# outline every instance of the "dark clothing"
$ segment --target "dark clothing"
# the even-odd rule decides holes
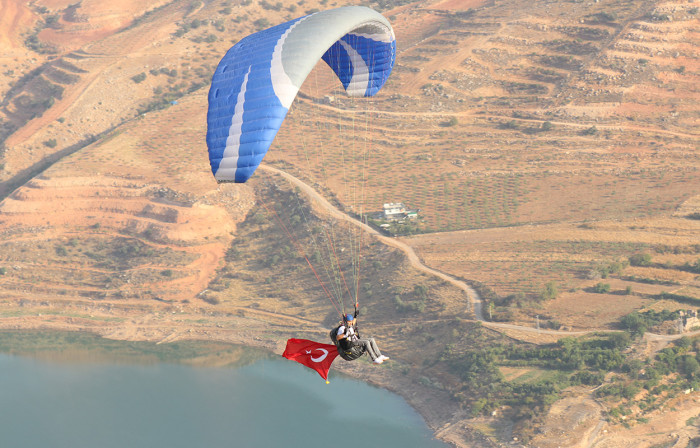
[[[344,338],[337,341],[341,349],[345,351],[350,350],[355,346],[357,345],[353,343],[355,341],[352,341],[348,338]]]
[[[347,338],[337,339],[338,334],[339,326],[330,331],[330,338],[336,346],[339,355],[345,360],[350,361],[357,359],[365,353],[365,345],[356,341],[352,341]]]

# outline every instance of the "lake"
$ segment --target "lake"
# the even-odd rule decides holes
[[[351,443],[355,446],[381,446],[385,448],[446,448],[446,444],[436,441],[419,415],[398,395],[331,372],[328,385],[314,372],[294,362],[260,352],[238,358],[241,362],[221,367],[208,367],[153,361],[157,348],[150,346],[147,357],[142,351],[132,356],[125,355],[124,350],[102,350],[97,357],[85,349],[31,351],[31,356],[0,353],[0,447],[36,447],[116,447],[211,447],[264,448],[283,445],[288,447],[325,448],[341,443]],[[9,343],[5,341],[0,350],[7,352]],[[208,352],[209,359],[217,359],[217,355]],[[114,341],[109,341],[110,347],[118,347]],[[105,354],[114,351],[113,360]]]

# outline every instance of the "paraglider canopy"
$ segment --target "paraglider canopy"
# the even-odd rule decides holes
[[[381,14],[367,7],[349,6],[314,13],[247,36],[231,48],[220,62],[213,76],[209,96],[206,137],[212,171],[218,182],[245,182],[257,168],[275,137],[299,89],[317,62],[322,59],[331,67],[350,96],[372,96],[378,92],[386,81],[393,67],[396,50],[395,37],[390,24]]]

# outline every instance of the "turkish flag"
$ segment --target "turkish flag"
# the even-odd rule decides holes
[[[286,348],[282,356],[288,359],[296,361],[312,369],[316,370],[323,379],[327,380],[329,370],[335,358],[338,354],[335,345],[323,344],[308,340],[300,339],[288,339]]]

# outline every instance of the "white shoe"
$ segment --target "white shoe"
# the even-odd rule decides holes
[[[377,359],[380,359],[382,362],[391,359],[387,356],[382,355]]]
[[[376,364],[382,364],[384,360],[380,357],[381,358],[376,358],[373,362]]]

